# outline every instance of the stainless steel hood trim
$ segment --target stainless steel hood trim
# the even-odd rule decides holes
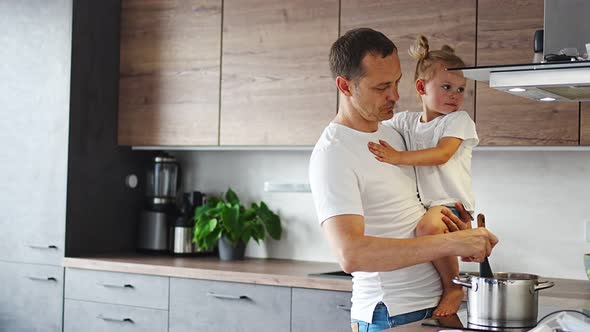
[[[590,66],[585,67],[569,68],[561,68],[558,70],[537,70],[515,71],[499,71],[490,73],[489,82],[489,86],[493,88],[520,87],[526,87],[557,86],[555,85],[572,87],[581,86],[590,86]]]
[[[573,62],[561,62],[547,63],[525,64],[500,65],[490,66],[469,67],[457,68],[449,68],[448,71],[456,71],[461,70],[466,78],[472,79],[478,81],[489,81],[490,74],[494,72],[526,72],[539,71],[548,72],[552,70],[562,71],[560,70],[590,67],[590,61],[577,61]],[[588,83],[590,81],[590,77],[586,77]]]
[[[587,67],[578,67],[573,69],[545,70],[509,71],[490,73],[489,82],[490,87],[510,93],[519,96],[541,101],[547,101],[547,98],[554,98],[550,101],[563,101],[567,102],[576,101],[590,101],[590,66]],[[521,91],[513,91],[515,88],[522,88]]]

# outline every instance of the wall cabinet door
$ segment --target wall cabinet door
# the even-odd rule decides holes
[[[577,145],[579,134],[579,103],[544,103],[508,94],[491,89],[484,83],[477,83],[476,122],[481,145]],[[533,38],[535,30],[543,28],[543,0],[479,0],[478,7],[477,66],[504,64],[531,63],[533,56]]]
[[[416,0],[378,1],[342,0],[341,27],[341,35],[352,28],[367,27],[380,31],[390,38],[397,46],[402,68],[402,78],[399,89],[400,97],[398,104],[398,110],[422,111],[422,107],[415,90],[414,77],[416,61],[409,56],[408,51],[418,35],[423,33],[429,40],[431,49],[439,49],[443,44],[447,44],[455,49],[456,53],[469,65],[475,65],[476,2],[471,0]],[[464,109],[473,116],[474,102],[474,81],[468,81],[464,105]]]
[[[214,331],[289,331],[290,325],[291,289],[287,287],[266,286],[261,285],[176,278],[170,278],[169,332],[216,330]]]
[[[63,267],[17,263],[0,262],[0,306],[0,331],[62,331],[63,284],[64,271]]]
[[[590,145],[590,102],[581,102],[581,113],[580,120],[581,118],[580,128],[581,126],[580,135],[580,145]]]
[[[297,288],[292,288],[292,305],[291,332],[322,331],[349,332],[351,329],[350,323],[351,293],[347,292]]]
[[[118,139],[119,145],[218,145],[219,109],[219,85],[222,0],[185,0],[163,1],[123,0],[121,16],[119,116]]]
[[[286,145],[291,146],[315,144],[323,129],[336,114],[336,89],[330,74],[328,58],[329,49],[338,36],[338,0],[225,0],[224,5],[220,140],[220,145]]]

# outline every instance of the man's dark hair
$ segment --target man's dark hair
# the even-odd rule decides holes
[[[387,37],[382,33],[369,28],[356,28],[348,31],[342,36],[335,41],[330,50],[330,67],[333,77],[341,76],[351,80],[355,80],[364,76],[364,70],[362,67],[362,60],[368,52],[369,53],[386,57],[397,51],[395,44]]]

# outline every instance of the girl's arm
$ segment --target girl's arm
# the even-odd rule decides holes
[[[429,166],[433,166],[445,164],[454,154],[458,149],[463,141],[462,139],[454,137],[442,137],[436,147],[421,150],[411,151],[397,151],[385,141],[379,139],[379,144],[373,142],[369,142],[368,147],[370,151],[374,154],[376,159],[380,161],[396,165]]]

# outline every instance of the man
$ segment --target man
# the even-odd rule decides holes
[[[470,261],[481,261],[488,256],[498,239],[485,229],[471,229],[469,214],[458,204],[464,222],[445,209],[443,218],[451,233],[415,238],[414,231],[425,210],[418,198],[413,167],[391,165],[377,161],[367,147],[368,142],[385,140],[397,149],[405,150],[403,139],[394,129],[382,126],[379,122],[393,118],[395,104],[399,98],[398,85],[402,75],[397,50],[393,42],[381,33],[370,29],[362,28],[349,31],[333,44],[330,55],[330,65],[340,95],[338,114],[325,130],[314,148],[310,162],[310,182],[319,220],[343,270],[353,274],[353,288],[351,318],[353,330],[376,331],[429,317],[440,300],[441,290],[440,278],[430,261],[449,256],[461,256]]]

